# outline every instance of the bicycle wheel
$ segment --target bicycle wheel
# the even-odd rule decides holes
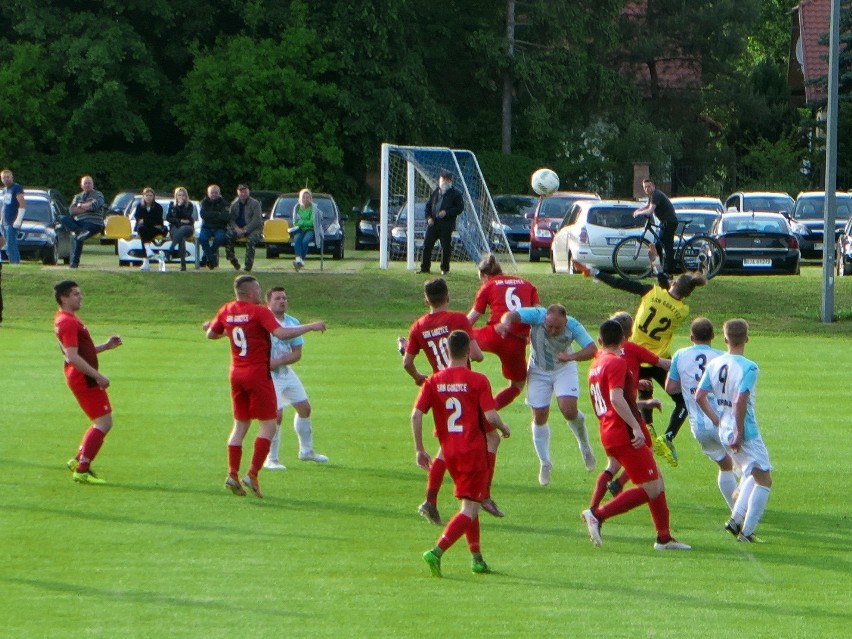
[[[716,240],[708,236],[695,236],[683,243],[678,255],[685,271],[700,271],[709,279],[718,274],[724,265],[725,259],[725,250]]]
[[[637,280],[648,276],[652,270],[648,257],[648,250],[651,245],[648,240],[640,236],[629,236],[622,239],[614,248],[612,260],[613,266],[617,273],[627,279]]]

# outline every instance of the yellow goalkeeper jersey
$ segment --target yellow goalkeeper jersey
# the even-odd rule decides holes
[[[689,305],[671,296],[667,289],[656,285],[642,297],[634,320],[631,341],[644,347],[661,357],[671,358],[671,341],[675,331],[689,313]]]

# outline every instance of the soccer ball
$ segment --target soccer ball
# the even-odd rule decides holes
[[[535,171],[531,177],[531,185],[534,191],[540,195],[548,195],[558,190],[560,184],[558,176],[553,170],[546,168],[542,168]]]

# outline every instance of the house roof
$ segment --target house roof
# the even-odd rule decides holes
[[[831,0],[803,0],[794,10],[794,17],[798,15],[798,41],[794,43],[795,58],[801,69],[804,84],[805,102],[809,104],[823,100],[827,97],[827,87],[824,82],[814,83],[828,76],[828,59],[829,49],[827,44],[821,44],[819,39],[828,34],[830,28]],[[791,67],[793,62],[791,55]]]

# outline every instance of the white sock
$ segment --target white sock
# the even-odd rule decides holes
[[[311,424],[311,418],[302,418],[297,415],[294,418],[294,429],[299,439],[300,453],[307,453],[313,451],[312,431]]]
[[[737,487],[737,479],[735,473],[732,471],[726,471],[720,470],[718,476],[718,486],[730,509],[733,509],[734,503],[733,494]]]
[[[532,428],[533,443],[537,454],[542,463],[551,463],[550,452],[550,427],[548,423],[540,426],[533,423]]]
[[[742,527],[742,535],[749,536],[753,534],[765,510],[771,490],[770,488],[762,485],[756,484],[751,492],[746,514]]]
[[[578,410],[577,417],[572,420],[568,420],[567,424],[574,434],[580,446],[584,448],[590,448],[590,444],[588,438],[588,433],[585,424],[585,417],[582,411]]]
[[[745,518],[748,507],[748,503],[753,489],[755,485],[754,477],[750,475],[739,483],[739,494],[732,510],[732,517],[736,523],[742,525]]]
[[[281,428],[280,424],[276,426],[276,431],[271,441],[267,461],[272,460],[276,461],[280,461],[279,456],[281,436]]]

